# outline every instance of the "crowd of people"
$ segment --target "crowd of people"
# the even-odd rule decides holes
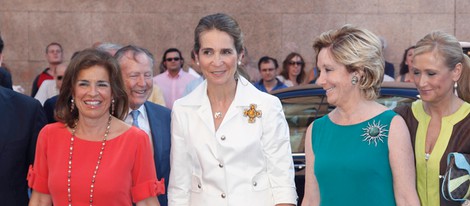
[[[295,52],[289,53],[280,66],[275,58],[264,55],[257,63],[260,79],[253,82],[244,68],[247,53],[242,30],[235,19],[223,12],[202,17],[194,29],[194,41],[189,69],[183,69],[185,61],[179,48],[167,48],[158,65],[161,72],[155,76],[156,59],[147,49],[134,45],[122,46],[118,44],[98,42],[91,47],[74,53],[68,64],[64,62],[62,45],[55,42],[48,44],[45,50],[49,66],[34,79],[31,97],[12,91],[11,73],[0,67],[0,106],[4,115],[0,116],[3,125],[0,129],[0,198],[5,205],[160,205],[164,206],[241,205],[289,206],[298,204],[288,126],[280,100],[268,93],[274,90],[311,83],[321,85],[326,92],[328,103],[336,107],[331,112],[311,123],[307,130],[305,140],[306,170],[304,206],[367,205],[397,205],[452,206],[466,203],[446,200],[442,194],[442,177],[446,171],[448,153],[455,152],[470,154],[470,58],[463,53],[457,38],[440,31],[432,32],[405,50],[396,81],[414,83],[421,97],[409,106],[390,109],[376,102],[382,81],[394,81],[394,66],[384,60],[383,50],[386,46],[381,38],[364,28],[348,25],[323,33],[313,41],[315,67],[307,71],[304,56]],[[3,42],[0,37],[0,65],[2,61]]]

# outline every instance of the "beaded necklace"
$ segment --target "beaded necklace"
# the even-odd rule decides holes
[[[106,130],[103,138],[99,155],[96,166],[94,170],[91,182],[90,191],[90,201],[89,199],[90,206],[92,206],[93,202],[93,196],[95,180],[99,167],[104,151],[106,143],[110,128],[111,121],[112,119],[112,115],[110,115],[109,118]],[[68,163],[67,182],[68,204],[70,206],[72,206],[71,185],[72,167],[72,160],[74,143],[76,127],[77,127],[77,122],[75,122],[75,124],[73,128],[72,129],[72,133],[70,145]]]

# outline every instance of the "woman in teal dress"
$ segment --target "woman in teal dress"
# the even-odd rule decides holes
[[[412,148],[409,138],[409,132],[403,119],[394,112],[374,101],[377,97],[384,74],[384,61],[380,41],[377,36],[367,30],[346,25],[339,29],[326,32],[314,41],[314,48],[316,52],[316,61],[321,74],[316,82],[326,90],[327,101],[337,107],[327,115],[314,121],[307,130],[305,147],[307,166],[306,170],[305,195],[302,206],[320,205],[324,206],[355,205],[367,206],[420,205],[415,186],[415,172]]]

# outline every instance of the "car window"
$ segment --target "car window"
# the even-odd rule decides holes
[[[292,98],[282,99],[283,107],[290,130],[291,144],[292,149],[293,153],[304,153],[304,140],[307,127],[316,119],[321,117],[329,113],[334,107],[332,107],[328,104],[324,95],[317,96],[299,97]]]
[[[314,120],[327,114],[333,110],[334,106],[328,104],[325,94],[314,96],[299,97],[280,99],[283,105],[283,109],[290,129],[290,139],[292,151],[294,153],[304,153],[304,145],[306,129]],[[390,95],[385,95],[378,98],[377,101],[390,109],[394,109],[396,107],[404,105],[409,105],[415,100],[414,98]]]
[[[377,102],[389,108],[389,109],[393,109],[400,106],[407,105],[411,105],[412,102],[416,100],[408,97],[395,96],[389,95],[385,95],[387,96],[381,96],[381,97],[377,99]]]

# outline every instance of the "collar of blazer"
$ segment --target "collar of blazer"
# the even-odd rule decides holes
[[[259,95],[258,91],[248,80],[243,77],[238,77],[240,78],[237,85],[236,93],[232,105],[238,107],[244,107],[249,108],[251,104],[258,104],[257,101],[259,99],[258,95]],[[207,80],[201,83],[202,85],[198,86],[193,92],[184,97],[180,99],[180,105],[187,106],[200,106],[205,104],[209,101],[207,95]]]

